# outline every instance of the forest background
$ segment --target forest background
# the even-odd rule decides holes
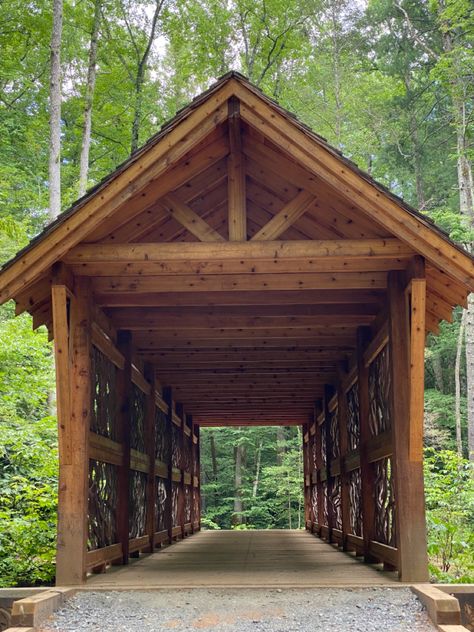
[[[437,222],[454,239],[471,249],[473,241],[474,4],[467,0],[138,0],[3,0],[0,9],[0,263],[7,260],[57,214],[119,164],[188,101],[230,68],[240,71],[373,176]],[[43,329],[33,331],[31,320],[26,314],[14,320],[14,305],[0,307],[0,586],[37,584],[54,580],[57,466],[51,346]],[[474,476],[473,472],[474,438],[474,297],[470,297],[467,310],[456,310],[451,323],[443,323],[439,337],[430,337],[426,351],[425,462],[431,572],[434,580],[474,581]],[[205,430],[202,435],[203,523],[209,528],[298,528],[303,526],[301,432],[298,428],[231,428]]]

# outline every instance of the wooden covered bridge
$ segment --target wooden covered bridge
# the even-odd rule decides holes
[[[207,425],[300,424],[304,430],[306,529],[344,549],[397,569],[402,581],[426,581],[427,569],[422,460],[425,335],[434,331],[474,289],[474,260],[424,217],[382,187],[242,77],[231,72],[183,110],[130,159],[50,225],[0,272],[0,301],[15,299],[18,313],[29,311],[35,327],[46,325],[55,343],[60,470],[58,523],[57,584],[80,584],[90,571],[100,571],[200,529],[199,427]]]

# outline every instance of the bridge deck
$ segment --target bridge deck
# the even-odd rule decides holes
[[[351,554],[344,553],[305,531],[287,530],[272,530],[250,531],[202,531],[184,540],[135,561],[131,560],[128,566],[116,566],[109,569],[106,573],[90,577],[87,583],[87,589],[137,589],[208,587],[282,587],[353,586],[400,585],[395,573],[383,571],[378,567],[365,564]]]

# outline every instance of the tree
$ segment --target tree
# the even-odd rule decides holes
[[[58,216],[61,210],[61,168],[60,164],[61,144],[61,50],[63,15],[63,7],[62,0],[53,0],[53,21],[50,47],[51,51],[50,74],[50,139],[49,162],[49,216],[52,221]]]

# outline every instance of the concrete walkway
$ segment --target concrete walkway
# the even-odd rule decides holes
[[[305,531],[287,530],[264,530],[260,531],[202,531],[188,538],[135,561],[131,561],[128,566],[116,566],[108,569],[107,573],[90,577],[86,587],[94,590],[135,589],[210,587],[252,587],[267,588],[290,587],[301,588],[333,586],[342,587],[359,586],[398,585],[396,573],[382,571],[377,567],[365,564],[352,555],[344,553]]]

